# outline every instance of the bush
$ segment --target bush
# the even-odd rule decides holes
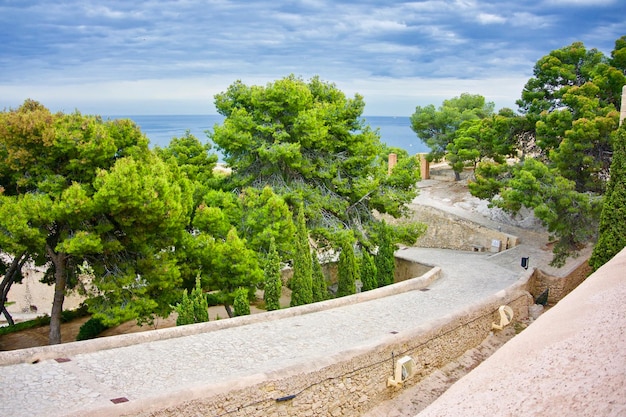
[[[76,338],[77,341],[92,339],[99,335],[109,327],[105,326],[100,319],[92,317],[87,321],[80,327],[79,332]]]
[[[61,314],[61,320],[64,324],[72,321],[75,319],[88,316],[89,315],[88,306],[83,302],[77,309],[73,310],[63,310]]]

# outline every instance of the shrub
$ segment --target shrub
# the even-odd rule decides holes
[[[76,338],[77,341],[92,339],[96,337],[109,327],[104,325],[100,319],[93,317],[87,321],[80,327],[79,332]]]

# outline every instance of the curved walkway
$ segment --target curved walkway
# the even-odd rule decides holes
[[[408,248],[398,252],[398,256],[443,268],[443,276],[428,287],[428,291],[411,291],[369,301],[273,321],[261,322],[210,332],[69,356],[69,361],[43,360],[35,364],[23,363],[0,367],[3,388],[0,392],[0,415],[14,417],[44,415],[48,417],[85,414],[94,409],[108,409],[115,414],[111,400],[121,398],[131,401],[145,401],[162,396],[164,392],[173,393],[195,387],[232,382],[263,373],[320,359],[366,345],[388,336],[390,332],[401,332],[456,311],[460,311],[511,285],[525,272],[517,263],[494,263],[494,255],[432,249]]]

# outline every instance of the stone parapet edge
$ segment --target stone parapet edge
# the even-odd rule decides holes
[[[273,321],[359,303],[419,289],[425,288],[441,276],[441,268],[434,267],[423,275],[394,284],[365,292],[312,304],[227,319],[189,325],[154,330],[150,331],[99,338],[83,341],[0,352],[0,366],[22,363],[32,363],[48,359],[63,358],[103,350],[112,349],[139,344],[209,332],[246,325],[254,323]]]

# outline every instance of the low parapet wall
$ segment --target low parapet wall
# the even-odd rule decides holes
[[[300,415],[307,416],[358,416],[372,407],[401,393],[403,388],[387,387],[387,380],[391,376],[395,360],[403,356],[410,356],[415,362],[415,374],[404,383],[405,387],[414,385],[427,375],[458,357],[484,340],[492,330],[492,324],[499,321],[498,309],[502,305],[508,305],[513,309],[516,320],[527,317],[532,298],[526,290],[529,274],[505,290],[501,291],[487,299],[462,311],[442,317],[402,333],[391,332],[373,344],[367,344],[355,349],[312,362],[267,373],[254,375],[230,383],[218,384],[165,395],[161,398],[119,404],[115,410],[116,415],[151,417],[208,415],[215,416],[268,416],[272,417]],[[92,416],[111,415],[111,408],[89,411]]]
[[[441,276],[441,269],[437,267],[425,267],[428,269],[423,275],[391,285],[349,296],[329,300],[322,302],[246,316],[195,324],[122,335],[113,336],[63,344],[0,352],[0,365],[23,363],[32,363],[40,360],[71,356],[100,350],[109,349],[208,332],[260,322],[278,320],[285,318],[372,300],[409,291],[418,290],[427,286]]]
[[[557,303],[574,289],[588,277],[591,271],[591,268],[588,263],[588,255],[579,259],[572,269],[567,271],[559,276],[555,276],[540,269],[536,269],[529,282],[529,290],[535,299],[547,289],[548,293],[547,303],[553,305]]]

